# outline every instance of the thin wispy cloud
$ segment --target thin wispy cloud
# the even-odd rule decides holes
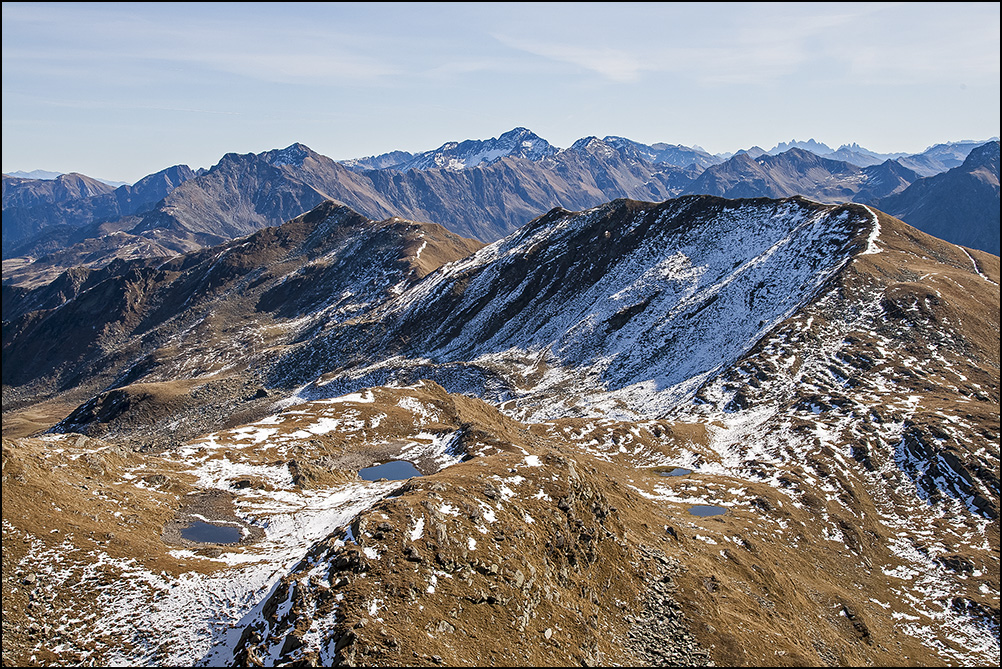
[[[470,58],[460,53],[445,62],[436,63],[421,71],[420,75],[431,80],[451,81],[471,75],[488,75],[492,74],[509,75],[555,75],[564,69],[563,65],[555,63],[549,66],[527,61],[525,57],[504,57]]]
[[[740,83],[764,83],[792,73],[805,59],[805,53],[794,44],[776,43],[751,47],[731,46],[668,46],[653,48],[639,48],[632,51],[608,47],[592,47],[531,41],[503,35],[495,35],[496,39],[513,48],[548,59],[569,65],[613,83],[640,83],[647,75],[671,74],[688,79],[702,85],[722,85]]]
[[[618,82],[633,82],[638,80],[645,64],[637,55],[628,53],[623,50],[600,46],[586,46],[536,41],[495,33],[494,38],[508,47],[556,61],[572,65],[597,74],[611,81]]]
[[[243,115],[240,111],[173,106],[138,103],[134,101],[91,98],[71,99],[37,96],[31,96],[26,100],[36,107],[51,107],[65,109],[88,110],[114,110],[125,111],[129,110],[144,111],[161,111],[187,113],[238,116]]]
[[[637,27],[635,35],[618,36],[610,32],[575,34],[573,41],[539,32],[533,35],[493,32],[491,36],[509,48],[568,65],[613,83],[639,83],[650,80],[649,75],[670,74],[704,86],[744,84],[769,85],[795,75],[809,78],[825,71],[842,75],[845,84],[932,83],[955,79],[959,72],[982,79],[999,77],[998,26],[958,25],[956,16],[937,16],[937,22],[898,23],[899,29],[891,34],[872,34],[876,15],[899,9],[894,5],[844,5],[808,7],[784,4],[764,7],[738,6],[722,8],[720,22],[695,26],[688,37],[680,34],[676,23],[665,17]],[[968,48],[957,48],[957,41],[944,36],[943,31],[967,34]]]
[[[18,18],[48,37],[45,50],[29,45],[11,46],[4,40],[3,60],[22,67],[35,66],[44,74],[53,62],[62,62],[65,69],[87,77],[86,69],[103,67],[120,73],[155,72],[158,76],[172,64],[188,68],[233,75],[274,83],[345,81],[355,84],[374,83],[381,78],[400,74],[402,70],[377,54],[377,49],[362,37],[330,30],[322,31],[299,24],[250,22],[235,16],[222,19],[183,19],[171,24],[158,24],[144,17],[127,14],[108,21],[106,7],[91,11],[77,9],[72,18],[73,30],[67,30],[66,17],[50,8],[37,7],[25,17],[22,12],[4,20]]]

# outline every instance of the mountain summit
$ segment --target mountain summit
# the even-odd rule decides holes
[[[397,170],[444,168],[459,170],[482,165],[490,165],[506,157],[516,157],[535,161],[558,152],[556,148],[526,128],[519,127],[503,134],[499,137],[486,140],[467,140],[460,142],[449,142],[434,150],[417,154],[412,158],[392,167]]]

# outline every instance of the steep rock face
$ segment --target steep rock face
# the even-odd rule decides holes
[[[923,231],[946,241],[1000,255],[1000,183],[999,142],[994,140],[971,151],[963,164],[944,173],[918,180],[902,191],[875,201],[875,205]]]
[[[373,190],[385,195],[395,209],[419,220],[435,220],[460,234],[488,241],[503,237],[544,211],[559,206],[577,209],[590,207],[622,196],[658,200],[674,195],[686,178],[681,169],[670,166],[655,167],[642,161],[636,161],[598,139],[536,161],[520,158],[503,158],[494,163],[461,170],[441,169],[413,170],[403,173],[392,170],[367,172],[363,175],[371,181]]]
[[[2,190],[2,206],[5,211],[8,207],[29,208],[45,204],[56,204],[75,199],[81,199],[114,191],[113,187],[81,174],[72,173],[60,175],[52,180],[28,179],[3,175]]]
[[[801,195],[823,202],[857,201],[868,204],[903,190],[921,174],[932,174],[959,163],[972,146],[962,143],[934,147],[908,161],[873,164],[878,156],[854,145],[823,157],[795,146],[775,156],[757,148],[739,152],[727,164],[699,149],[662,143],[647,145],[621,137],[585,138],[560,151],[524,128],[517,128],[494,140],[454,142],[416,156],[402,151],[338,164],[300,144],[259,154],[228,154],[208,172],[194,175],[183,165],[106,194],[29,207],[5,206],[4,258],[19,258],[3,267],[5,281],[34,286],[73,266],[100,267],[117,258],[160,257],[196,250],[294,217],[327,198],[340,201],[371,218],[402,217],[439,222],[456,233],[488,241],[498,240],[541,212],[559,206],[576,211],[620,197],[656,201],[686,193],[742,197],[785,197]],[[12,187],[10,202],[18,200]]]
[[[171,194],[155,211],[145,216],[133,232],[138,233],[160,228],[207,234],[215,237],[215,243],[251,233],[258,229],[290,219],[328,199],[317,187],[316,183],[334,162],[299,145],[293,145],[285,149],[258,154],[227,154],[207,173]]]
[[[118,261],[100,270],[94,270],[83,267],[79,267],[63,272],[54,280],[35,289],[27,289],[4,284],[4,322],[15,321],[28,313],[54,310],[105,279],[119,275],[124,271],[123,263]],[[140,262],[135,266],[141,266],[146,263]]]
[[[73,209],[82,201],[87,201],[94,197],[107,196],[114,192],[112,187],[84,175],[73,173],[59,176],[52,180],[21,179],[3,175],[3,226],[2,237],[4,259],[16,243],[27,239],[46,226],[64,223],[62,212]]]
[[[734,198],[767,196],[784,197],[791,194],[782,191],[770,182],[768,173],[756,160],[756,156],[749,152],[740,152],[717,168],[709,168],[685,189],[686,193],[726,196]]]
[[[306,375],[317,370],[297,362],[299,354],[314,362],[329,359],[333,368],[349,349],[383,374],[388,370],[382,363],[395,354],[444,366],[434,378],[448,387],[457,362],[494,370],[497,356],[539,371],[532,383],[510,377],[504,395],[530,407],[558,383],[562,368],[586,384],[574,388],[575,402],[588,397],[612,410],[619,402],[646,413],[657,413],[694,391],[704,378],[731,363],[777,322],[806,302],[827,278],[863,245],[874,215],[861,206],[822,206],[802,199],[730,201],[707,197],[687,197],[658,204],[622,200],[585,212],[551,211],[510,237],[446,267],[389,303],[376,316],[382,336],[375,339],[366,325],[335,329],[290,358],[290,367]],[[570,411],[554,397],[547,411]]]
[[[299,144],[280,151],[240,156],[231,153],[206,174],[173,193],[157,211],[145,219],[133,232],[178,226],[190,231],[217,235],[246,234],[259,227],[289,219],[322,199],[337,199],[369,217],[405,216],[411,219],[437,221],[458,234],[489,240],[498,239],[540,212],[562,203],[569,207],[592,206],[620,195],[661,199],[678,190],[672,181],[679,171],[669,167],[656,169],[634,163],[610,148],[600,156],[585,151],[565,151],[553,158],[507,155],[460,170],[441,168],[403,171],[391,170],[353,172]]]
[[[78,228],[80,221],[94,221],[97,200],[73,200],[71,205],[90,210],[72,225],[57,217],[36,237],[4,252],[41,255],[34,263],[5,264],[4,280],[34,285],[69,267],[85,264],[97,268],[115,259],[186,253],[289,220],[327,199],[340,201],[371,218],[403,216],[413,220],[433,220],[464,236],[495,241],[551,207],[587,208],[621,196],[658,201],[676,194],[695,174],[668,164],[654,165],[596,139],[559,153],[512,150],[460,170],[445,168],[401,171],[393,170],[352,171],[300,144],[260,154],[228,154],[208,172],[187,180],[147,211],[115,220],[99,220]],[[535,142],[512,130],[515,144]]]
[[[617,148],[630,147],[646,160],[655,164],[665,163],[685,168],[693,166],[704,168],[717,164],[724,161],[698,148],[662,143],[647,145],[622,137],[606,136],[603,141]]]
[[[486,140],[469,140],[448,142],[437,149],[414,154],[402,151],[397,151],[370,157],[340,161],[344,166],[356,171],[390,169],[405,172],[412,169],[423,170],[443,168],[457,170],[492,164],[506,157],[536,161],[556,153],[559,149],[526,128],[518,127],[497,137]]]
[[[853,196],[853,201],[865,204],[872,204],[882,198],[902,191],[921,178],[919,174],[905,167],[895,160],[889,159],[881,163],[867,166],[862,168],[863,181],[858,190]]]
[[[360,158],[343,160],[338,162],[346,167],[354,171],[374,170],[394,168],[413,158],[414,154],[404,151],[393,151],[388,153]]]
[[[101,205],[103,213],[99,218],[89,209],[81,221],[62,211],[61,225],[45,227],[39,235],[9,251],[40,256],[34,263],[9,268],[5,261],[4,279],[24,284],[36,284],[61,270],[81,265],[98,268],[117,258],[156,257],[191,252],[286,221],[343,192],[349,193],[357,209],[383,218],[393,215],[392,209],[347,169],[297,143],[285,149],[246,155],[228,154],[209,171],[196,175],[184,167],[152,175],[131,187],[123,187],[103,199],[75,200],[68,205],[84,208]],[[67,216],[76,223],[66,225]]]

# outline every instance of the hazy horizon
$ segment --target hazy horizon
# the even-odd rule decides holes
[[[133,181],[118,181],[107,179],[100,175],[84,173],[79,170],[70,170],[66,172],[59,172],[42,168],[38,168],[31,170],[24,170],[20,169],[8,171],[4,169],[3,173],[7,175],[41,179],[53,179],[62,174],[66,174],[75,172],[116,186],[124,184],[132,184],[146,176],[173,166],[174,165],[166,165],[147,174],[145,174]],[[1000,138],[996,137],[980,139],[965,138],[946,142],[941,142],[925,148],[928,149],[938,145],[955,143],[996,141]],[[807,139],[793,139],[785,141],[787,144],[800,143],[806,143],[813,139],[817,141],[821,144],[828,144],[815,138],[809,138]],[[193,169],[209,169],[217,163],[212,164],[196,166],[188,165]],[[481,140],[491,139],[493,138],[465,138],[454,140],[457,141],[462,141],[466,139]],[[363,156],[354,156],[351,158],[364,158],[373,157],[378,154],[371,154]],[[264,151],[279,150],[288,147],[272,147]],[[432,150],[438,148],[448,142],[443,142],[437,146],[426,149],[424,150]],[[746,150],[752,148],[757,145],[752,145],[747,147],[743,147],[737,151]],[[776,147],[758,147],[768,151]],[[312,148],[306,142],[297,142]],[[690,148],[703,148],[696,145],[691,145]],[[831,146],[830,148],[837,150],[840,146]],[[499,133],[493,137],[495,139],[503,133]],[[40,173],[39,175],[31,176],[32,173]],[[340,160],[346,160],[350,158],[341,158]],[[724,155],[724,153],[720,153],[715,155]],[[45,177],[40,174],[45,172]],[[563,149],[569,147],[557,147]],[[863,147],[861,148],[867,149],[870,147]],[[223,156],[219,156],[220,160]],[[736,153],[736,151],[730,153]]]

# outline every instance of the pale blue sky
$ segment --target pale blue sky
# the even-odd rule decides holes
[[[695,143],[714,153],[811,137],[833,146],[855,141],[872,150],[919,152],[934,143],[999,135],[1000,59],[1000,3],[828,4],[572,4],[204,4],[36,4],[3,2],[2,170],[48,169],[130,182],[175,163],[207,168],[227,152],[258,152],[299,142],[338,160],[400,149],[417,152],[454,140],[490,138],[522,125],[562,148],[587,135],[620,135],[642,142]]]

